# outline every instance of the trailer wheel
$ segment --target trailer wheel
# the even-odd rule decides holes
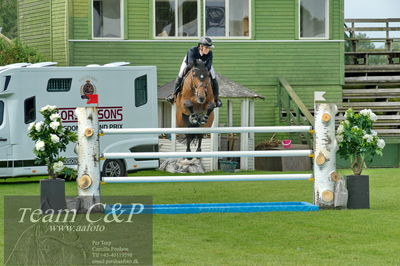
[[[103,176],[110,177],[126,176],[126,170],[124,162],[121,160],[106,160],[103,165]]]

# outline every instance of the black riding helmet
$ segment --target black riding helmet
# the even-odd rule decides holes
[[[198,45],[201,45],[206,46],[212,48],[214,48],[214,46],[211,38],[207,37],[202,37],[199,41]]]

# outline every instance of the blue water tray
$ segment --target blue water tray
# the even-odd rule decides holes
[[[318,211],[320,207],[306,202],[258,202],[256,203],[205,203],[183,204],[168,204],[146,205],[141,213],[164,214],[185,214],[208,213],[238,213],[261,212],[288,211]],[[120,208],[113,209],[112,205],[107,205],[105,211],[106,214],[114,213],[119,214],[131,214],[132,210],[132,206],[128,205],[124,205]],[[133,212],[137,214],[137,210]]]

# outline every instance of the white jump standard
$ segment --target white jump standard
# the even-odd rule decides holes
[[[132,177],[102,177],[103,183],[138,183],[173,182],[205,182],[228,181],[259,181],[282,180],[316,180],[314,187],[315,188],[314,201],[317,206],[309,204],[283,204],[284,206],[293,206],[289,208],[280,208],[275,206],[281,206],[272,203],[274,206],[273,211],[291,210],[292,211],[304,211],[317,210],[319,206],[329,207],[333,206],[333,183],[335,175],[335,157],[333,154],[335,151],[336,143],[333,138],[335,133],[334,122],[335,110],[334,105],[322,104],[315,109],[317,112],[315,122],[316,131],[314,142],[314,150],[247,151],[186,152],[182,153],[176,152],[107,152],[101,155],[99,159],[135,158],[140,159],[153,158],[179,158],[230,157],[274,157],[297,156],[306,156],[314,159],[314,174],[288,174],[256,175],[221,175],[209,176],[205,175],[191,176],[154,176]],[[311,126],[295,126],[293,127],[253,127],[203,128],[140,128],[108,129],[100,131],[100,136],[107,134],[195,134],[217,133],[270,132],[307,132],[311,134],[314,132]],[[185,210],[165,213],[192,213],[203,212],[198,210],[193,212],[188,210],[186,205]],[[98,138],[90,138],[96,145],[100,145]],[[239,206],[231,211],[240,212],[245,212],[245,209],[241,210]],[[226,204],[222,207],[221,212],[228,212],[226,208],[230,204]],[[271,211],[271,209],[261,209],[257,211]],[[196,207],[190,204],[190,210]],[[87,165],[79,165],[82,167],[87,167]],[[85,151],[82,147],[78,150]],[[97,184],[95,181],[91,184]]]

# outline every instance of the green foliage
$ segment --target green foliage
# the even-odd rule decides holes
[[[33,151],[36,156],[36,164],[47,164],[49,176],[53,178],[60,174],[66,174],[72,177],[73,173],[69,171],[65,172],[65,167],[63,163],[65,158],[59,156],[60,151],[65,151],[69,142],[76,142],[77,138],[76,134],[67,129],[63,128],[61,121],[61,118],[56,107],[47,105],[40,110],[40,112],[46,120],[43,121],[31,123],[28,128],[28,135],[35,143],[35,147]]]
[[[45,61],[44,57],[37,52],[36,50],[29,47],[23,44],[17,39],[12,40],[10,44],[5,40],[0,38],[0,65],[6,65],[20,62],[24,62],[33,63]]]
[[[356,114],[352,109],[348,109],[345,114],[345,120],[341,122],[337,130],[338,152],[344,159],[350,159],[352,163],[352,169],[355,175],[361,174],[362,168],[365,160],[368,159],[372,160],[373,155],[378,155],[382,156],[382,151],[385,145],[384,140],[379,138],[376,131],[372,130],[373,122],[377,120],[377,116],[369,109],[365,109]]]
[[[11,39],[16,38],[17,36],[17,0],[0,0],[0,27],[2,27],[2,29],[1,33]]]

